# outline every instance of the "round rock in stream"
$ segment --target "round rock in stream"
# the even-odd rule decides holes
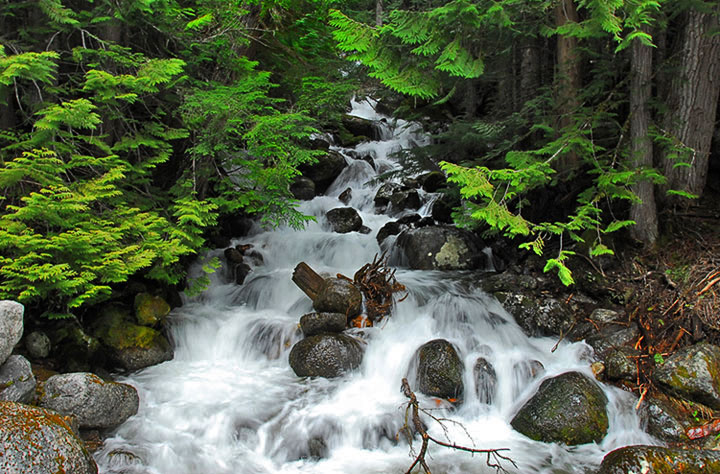
[[[464,384],[463,379],[464,365],[455,348],[449,341],[442,339],[436,339],[423,344],[416,352],[414,360],[416,365],[415,378],[418,390],[424,394],[441,398],[462,399],[464,392]]]
[[[713,450],[686,450],[679,448],[669,448],[657,446],[627,446],[614,450],[606,455],[597,474],[626,474],[631,473],[654,474],[673,474],[677,473],[690,474],[703,474],[720,472],[720,452]]]
[[[320,334],[303,339],[294,345],[289,356],[289,362],[297,376],[316,376],[330,378],[341,376],[346,372],[355,369],[361,364],[364,352],[364,344],[354,338],[343,334]]]
[[[335,208],[328,211],[327,210],[326,217],[334,232],[341,233],[346,233],[358,231],[362,228],[363,222],[357,211],[350,207],[345,207],[343,208]]]
[[[303,334],[307,337],[323,333],[340,333],[346,328],[347,319],[344,313],[334,313],[316,312],[303,315],[300,319],[300,326]]]
[[[358,288],[351,282],[342,278],[327,278],[320,289],[317,296],[313,302],[313,307],[317,312],[338,313],[342,313],[348,318],[352,318],[358,315],[362,309],[362,294]]]
[[[478,268],[484,256],[481,251],[482,244],[479,238],[470,232],[450,226],[428,226],[404,231],[398,238],[397,243],[404,254],[408,266],[413,269],[428,270],[466,270]]]
[[[559,442],[569,445],[575,445],[601,441],[606,434],[609,426],[608,416],[606,411],[607,399],[600,387],[592,380],[579,372],[567,372],[556,377],[543,381],[537,392],[521,409],[511,422],[514,429],[534,440],[546,442]]]
[[[121,424],[138,411],[139,399],[136,389],[130,385],[102,380],[96,375],[89,373],[70,373],[52,376],[45,382],[42,395],[39,401],[40,406],[54,410],[62,414],[74,416],[81,428],[111,428]]]
[[[53,411],[12,402],[0,402],[0,471],[4,474],[43,474],[48,473],[97,474],[97,466],[82,442],[71,429],[68,420]]]
[[[23,331],[23,322],[24,306],[16,301],[4,300],[0,302],[0,364],[4,363],[10,355],[16,344],[20,341]]]

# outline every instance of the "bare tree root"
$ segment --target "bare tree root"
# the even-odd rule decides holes
[[[411,465],[405,473],[410,474],[415,467],[420,465],[426,474],[431,474],[431,471],[425,459],[430,442],[445,447],[461,451],[486,455],[486,465],[494,469],[498,473],[509,473],[502,465],[503,461],[508,462],[517,468],[517,464],[510,458],[500,453],[509,450],[508,448],[494,449],[478,449],[441,441],[434,438],[428,433],[420,417],[420,412],[428,416],[440,424],[445,432],[447,432],[443,422],[450,422],[460,424],[451,420],[437,418],[425,410],[419,407],[419,402],[410,387],[407,378],[402,378],[402,390],[404,394],[410,400],[407,404],[405,425],[399,430],[404,433],[408,439],[412,449],[413,427],[415,432],[420,434],[422,439],[422,444],[419,452]],[[412,429],[408,423],[408,415],[411,415]]]

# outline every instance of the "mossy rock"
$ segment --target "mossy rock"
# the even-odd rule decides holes
[[[701,403],[716,410],[720,409],[720,347],[706,343],[701,343],[678,350],[653,372],[653,381],[666,393],[675,397]]]
[[[0,468],[0,472],[7,474],[48,473],[96,474],[98,472],[96,464],[82,442],[73,431],[68,419],[53,411],[12,402],[0,402]]]
[[[140,325],[153,327],[161,323],[171,310],[170,305],[162,297],[152,295],[148,293],[138,293],[135,298],[134,304],[136,320]]]
[[[514,429],[534,440],[546,442],[559,442],[568,445],[577,445],[601,441],[607,432],[609,423],[606,407],[608,401],[602,390],[595,381],[578,372],[568,372],[542,382],[537,392],[521,409],[511,422]]]
[[[449,341],[442,339],[436,339],[423,344],[417,351],[414,358],[415,370],[411,366],[411,379],[417,380],[417,390],[424,394],[440,398],[461,400],[464,395],[464,387],[463,376],[465,368],[462,360],[454,347]]]
[[[657,446],[627,446],[615,450],[606,455],[597,474],[625,474],[629,473],[658,474],[703,474],[720,472],[720,452],[713,450],[686,450],[679,448],[669,448]]]

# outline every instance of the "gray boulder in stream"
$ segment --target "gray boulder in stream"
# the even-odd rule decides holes
[[[665,392],[676,397],[704,404],[714,409],[720,409],[720,347],[706,343],[700,343],[677,351],[653,372],[653,381]]]
[[[338,152],[330,150],[326,154],[318,156],[316,162],[312,164],[302,164],[299,168],[303,176],[311,180],[315,185],[315,194],[323,194],[327,189],[347,165],[345,158]]]
[[[136,389],[128,384],[106,381],[91,373],[69,373],[52,376],[45,382],[39,402],[40,406],[54,410],[64,415],[70,415],[74,417],[81,428],[111,428],[121,424],[138,411],[139,399]]]
[[[342,208],[335,208],[328,211],[327,210],[326,217],[333,231],[337,233],[346,233],[358,231],[362,228],[363,223],[362,219],[356,210],[350,207],[344,207]]]
[[[511,422],[514,429],[532,439],[545,442],[559,442],[568,445],[576,445],[594,442],[600,442],[607,432],[609,423],[606,407],[608,400],[598,384],[583,374],[576,372],[568,372],[543,381],[537,392],[521,409]]]
[[[356,368],[361,364],[364,352],[364,344],[358,340],[345,334],[321,334],[308,337],[296,343],[290,351],[289,360],[290,365],[297,376],[321,377],[332,378],[340,376],[347,372]]]
[[[463,379],[464,365],[455,348],[449,341],[442,339],[436,339],[423,344],[416,352],[414,360],[414,368],[417,390],[426,395],[442,398],[459,400],[463,398],[464,392],[464,384]]]
[[[0,302],[0,364],[4,363],[11,353],[16,344],[20,341],[23,331],[23,322],[24,306],[16,301],[4,300]]]
[[[481,252],[482,244],[479,238],[470,232],[450,226],[429,226],[403,231],[398,238],[397,243],[404,254],[408,266],[413,269],[428,270],[468,270],[478,268],[485,257]]]
[[[30,362],[21,355],[11,355],[5,363],[0,365],[0,400],[27,403],[31,402],[35,395],[36,380],[33,374]]]
[[[346,328],[347,322],[347,317],[342,313],[313,312],[303,315],[300,319],[300,326],[305,337],[313,336],[322,333],[340,333]]]

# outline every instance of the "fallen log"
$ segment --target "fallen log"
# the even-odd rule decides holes
[[[321,289],[325,279],[317,273],[308,265],[304,262],[300,262],[295,268],[292,276],[292,280],[311,300],[315,301]]]

